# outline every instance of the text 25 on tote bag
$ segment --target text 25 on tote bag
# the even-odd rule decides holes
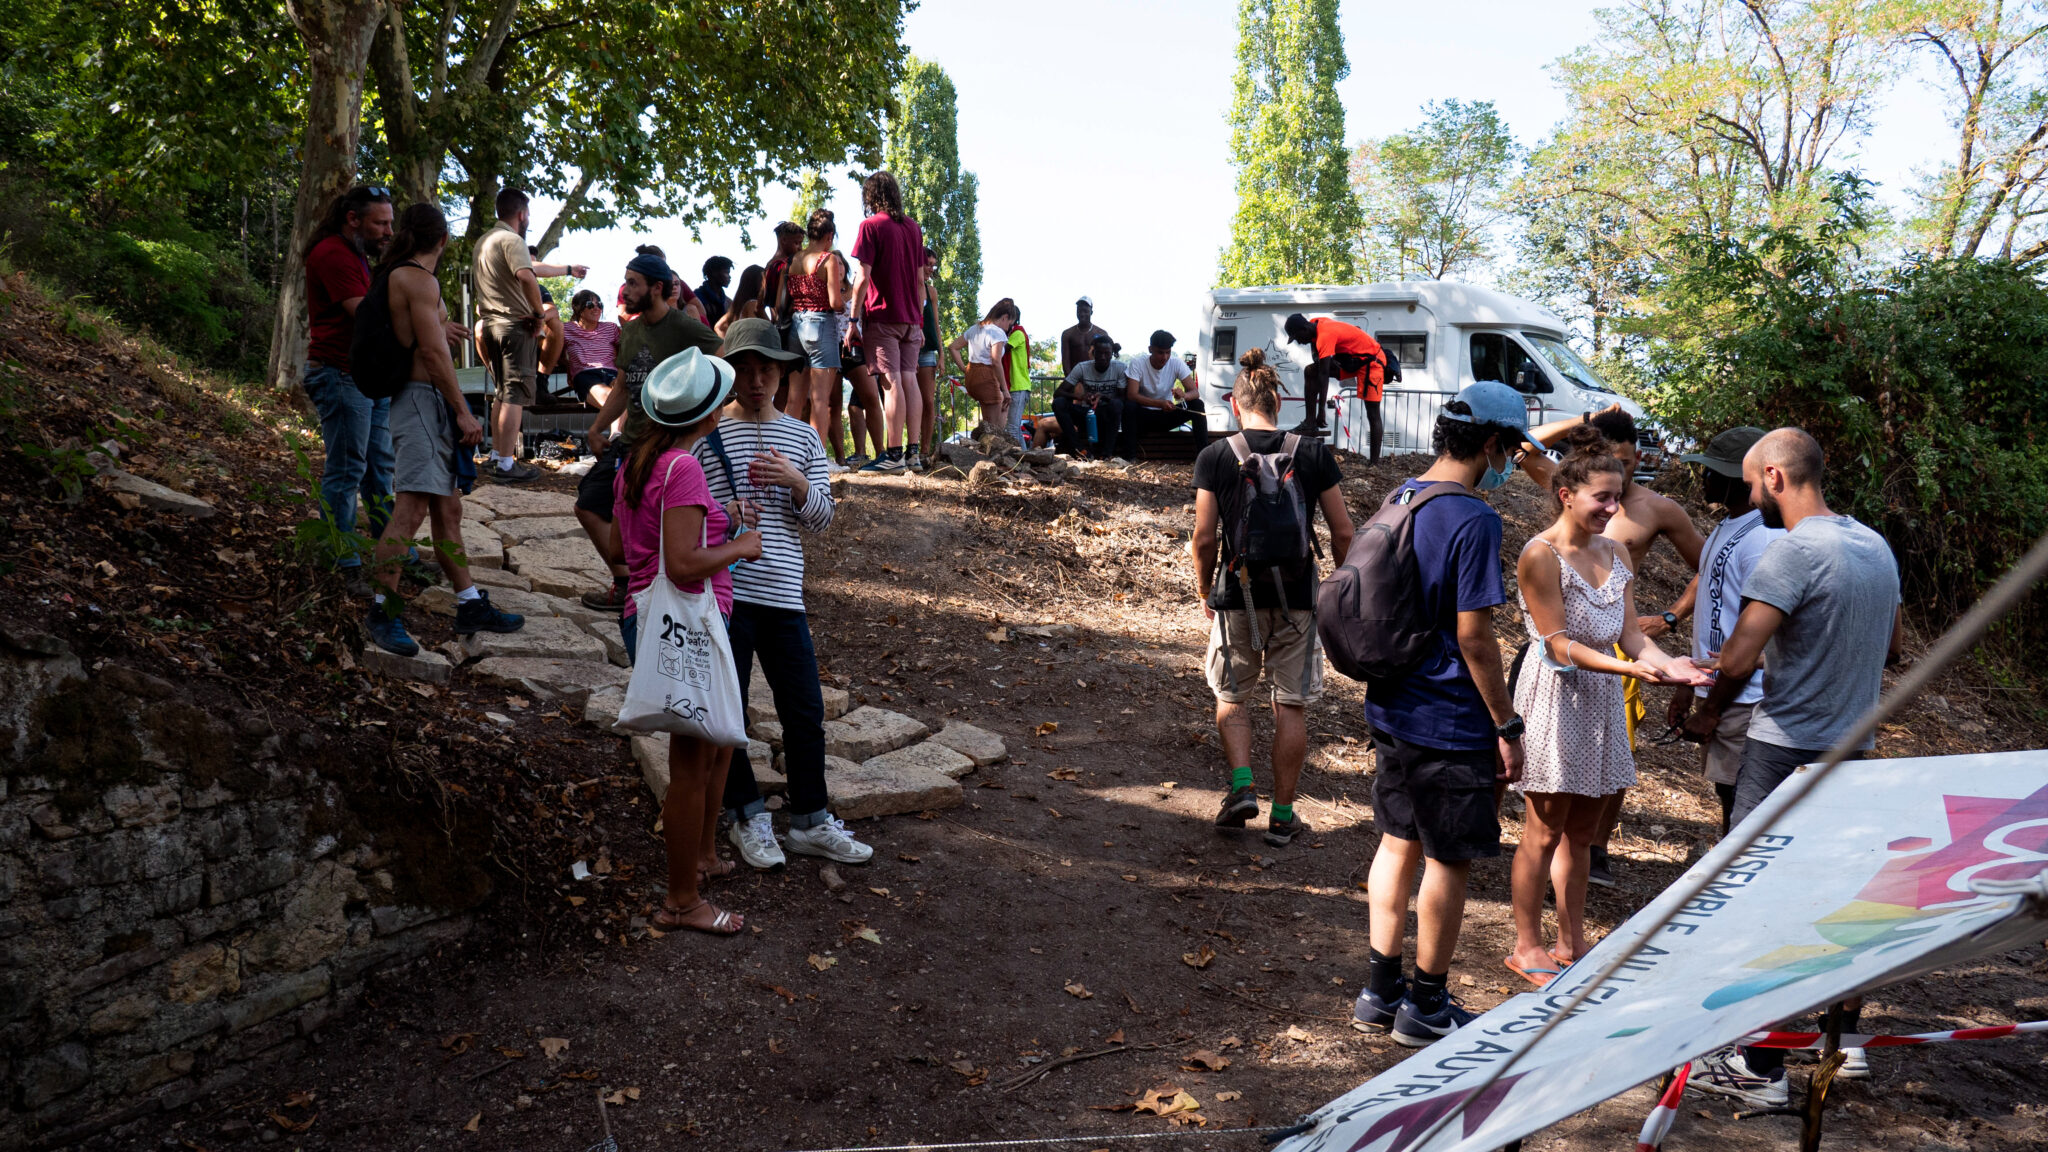
[[[748,744],[736,667],[709,578],[698,593],[683,592],[666,575],[665,539],[658,538],[658,573],[651,586],[634,596],[638,631],[637,658],[615,728],[638,732],[663,732],[691,736],[720,746],[739,747]],[[678,460],[672,462],[662,484],[665,490]],[[708,519],[704,531],[708,547]]]

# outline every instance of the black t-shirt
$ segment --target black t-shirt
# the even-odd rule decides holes
[[[1221,547],[1220,564],[1227,564],[1233,554],[1232,545],[1244,487],[1240,465],[1226,438],[1210,444],[1197,458],[1193,471],[1195,489],[1216,493],[1219,502]],[[1313,518],[1322,493],[1340,484],[1341,470],[1321,439],[1302,438],[1297,449],[1294,472],[1296,482],[1302,489],[1305,508]],[[1313,595],[1314,561],[1280,582],[1289,610],[1307,610]],[[1270,571],[1248,572],[1252,580],[1255,607],[1280,608],[1280,600]],[[1275,430],[1246,430],[1243,434],[1252,453],[1270,453],[1280,451],[1286,433]],[[1242,588],[1234,576],[1229,578],[1223,609],[1243,610]]]

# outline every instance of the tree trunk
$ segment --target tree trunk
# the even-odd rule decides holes
[[[302,167],[289,237],[286,243],[278,285],[278,308],[271,349],[269,378],[274,389],[291,390],[301,383],[307,334],[304,273],[304,251],[330,202],[349,188],[355,177],[365,71],[371,43],[385,10],[385,0],[289,0],[288,9],[309,56],[308,120],[302,144]]]

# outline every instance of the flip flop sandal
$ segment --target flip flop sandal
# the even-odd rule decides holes
[[[1573,958],[1568,958],[1559,954],[1554,951],[1549,951],[1548,954],[1560,967],[1560,974],[1563,969],[1568,968],[1577,961]]]
[[[744,924],[742,916],[720,909],[709,926],[694,924],[682,919],[685,915],[707,906],[710,901],[701,899],[697,903],[685,909],[674,909],[665,905],[655,913],[652,919],[655,925],[665,931],[691,930],[717,936],[734,936],[742,931]]]
[[[1505,967],[1538,987],[1545,987],[1560,974],[1562,970],[1539,967],[1525,968],[1517,964],[1511,955],[1503,961]],[[1547,974],[1541,979],[1538,974]]]

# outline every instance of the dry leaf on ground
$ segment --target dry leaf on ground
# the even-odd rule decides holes
[[[1215,1098],[1218,1103],[1235,1101],[1242,1098],[1242,1093],[1237,1091],[1221,1091],[1216,1094]]]
[[[468,1051],[477,1037],[477,1033],[456,1033],[440,1039],[439,1045],[442,1049],[447,1050],[451,1056],[460,1056]]]
[[[821,956],[817,954],[810,954],[807,958],[807,963],[819,972],[823,972],[838,963],[838,958]]]
[[[1074,781],[1078,779],[1079,771],[1071,767],[1061,767],[1055,769],[1051,772],[1047,773],[1047,777],[1055,780]]]
[[[318,1117],[318,1112],[303,1121],[294,1121],[275,1111],[271,1111],[268,1117],[283,1130],[292,1133],[303,1133],[312,1128]]]
[[[480,1111],[473,1115],[463,1127],[463,1131],[475,1133],[479,1131],[482,1114]]]
[[[1059,723],[1054,721],[1045,721],[1038,724],[1035,730],[1035,734],[1041,736],[1056,734],[1059,729]]]
[[[566,1038],[552,1037],[545,1037],[538,1042],[546,1057],[550,1060],[558,1060],[569,1046],[570,1042]]]
[[[1125,1043],[1125,1032],[1121,1029],[1117,1029],[1106,1038],[1106,1043],[1111,1044],[1121,1044]]]
[[[1135,1106],[1134,1111],[1162,1116],[1196,1112],[1201,1106],[1197,1099],[1174,1086],[1167,1086],[1146,1092]]]
[[[1296,1025],[1290,1025],[1284,1034],[1288,1039],[1298,1042],[1307,1042],[1312,1038],[1312,1034]]]
[[[875,944],[882,944],[882,938],[878,932],[871,928],[864,928],[854,934],[855,938],[866,940]]]
[[[1187,1064],[1183,1066],[1183,1070],[1194,1071],[1206,1070],[1213,1071],[1220,1071],[1231,1065],[1231,1060],[1213,1051],[1204,1049],[1196,1051],[1187,1058]]]
[[[1205,943],[1200,945],[1196,951],[1182,954],[1182,961],[1189,966],[1198,969],[1204,969],[1212,962],[1216,955],[1215,948]]]
[[[1065,991],[1078,999],[1092,999],[1094,994],[1078,981],[1064,985]]]

